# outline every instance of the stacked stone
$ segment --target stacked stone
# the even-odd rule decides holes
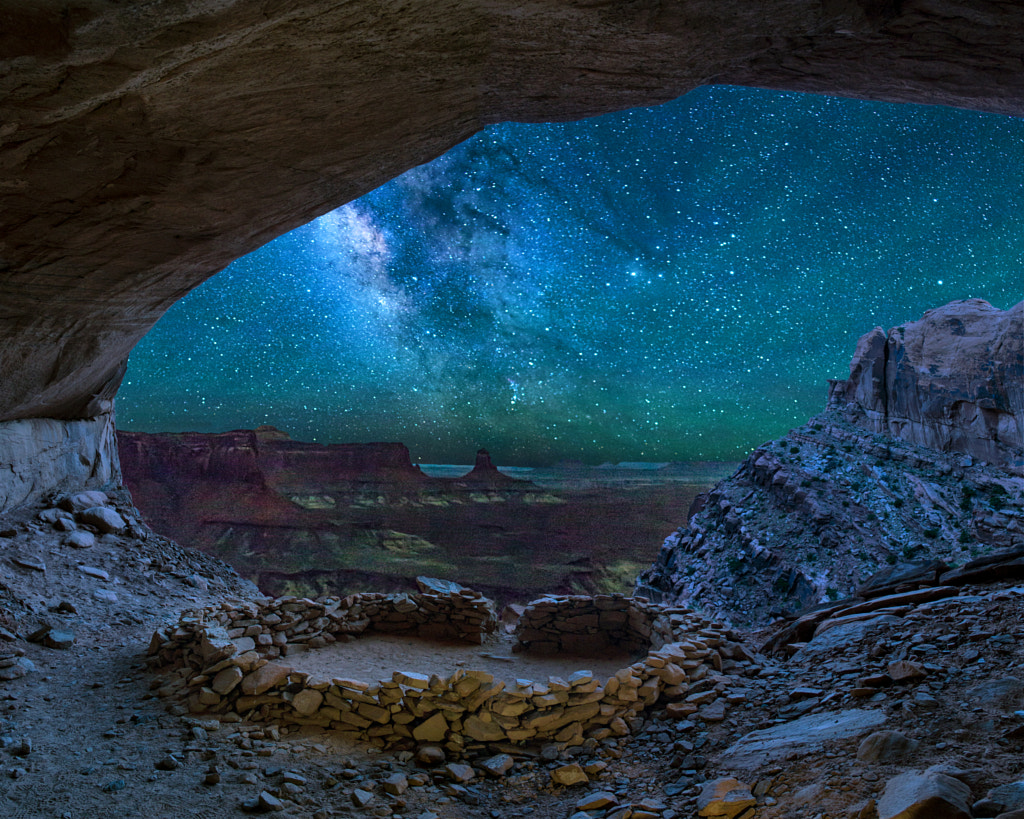
[[[685,607],[655,604],[642,597],[632,597],[616,594],[592,596],[574,595],[548,596],[530,604],[521,615],[516,633],[518,650],[542,654],[592,654],[608,647],[614,647],[631,654],[692,637],[706,637],[712,646],[717,646],[727,637],[724,625],[713,623]]]
[[[200,649],[205,636],[232,640],[239,654],[255,650],[261,658],[273,659],[310,648],[318,648],[369,631],[411,635],[432,639],[451,639],[480,644],[485,634],[497,629],[497,619],[492,602],[475,591],[464,590],[456,593],[365,593],[316,601],[305,598],[285,597],[254,602],[225,602],[220,607],[186,612],[174,629],[156,631],[150,646],[150,665],[154,667],[181,662],[196,667],[204,665]]]
[[[547,598],[526,609],[544,615],[527,619],[545,634],[569,635],[570,642],[583,632],[553,628],[559,622],[576,629],[579,617],[596,617],[600,628],[602,612],[616,613],[613,631],[629,644],[660,647],[602,682],[589,671],[577,671],[566,678],[550,677],[545,683],[519,679],[509,687],[485,671],[460,669],[448,678],[396,670],[389,681],[367,682],[338,678],[318,679],[274,660],[295,646],[278,642],[277,634],[312,642],[335,635],[363,631],[380,623],[395,631],[401,622],[411,630],[435,623],[431,618],[442,610],[458,613],[483,598],[462,592],[450,595],[364,595],[318,601],[288,598],[189,613],[171,632],[157,632],[151,646],[151,665],[179,664],[157,684],[160,696],[184,698],[191,713],[262,722],[320,726],[381,747],[411,747],[418,744],[440,744],[453,756],[491,744],[553,742],[569,746],[629,733],[636,717],[660,701],[702,705],[718,696],[707,684],[710,671],[723,668],[721,652],[732,646],[724,629],[688,611],[619,596]],[[423,605],[423,621],[404,610],[410,601]],[[494,621],[490,620],[465,620],[484,626]]]

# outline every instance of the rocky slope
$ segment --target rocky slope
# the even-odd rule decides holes
[[[697,815],[753,819],[904,819],[911,816],[1019,819],[1024,800],[1020,777],[1021,709],[1024,699],[1023,587],[1008,580],[873,598],[859,614],[848,604],[806,619],[807,634],[784,628],[761,653],[723,642],[732,657],[694,683],[683,702],[662,701],[617,734],[570,743],[508,745],[499,752],[469,745],[458,759],[432,744],[396,754],[346,742],[313,726],[195,718],[157,694],[168,681],[148,671],[144,660],[154,628],[174,628],[183,612],[213,606],[227,611],[260,599],[228,567],[149,533],[122,493],[109,497],[56,497],[6,516],[0,529],[0,698],[0,815],[14,819],[170,819],[186,815],[207,819],[262,813],[295,819],[378,817],[382,819],[680,819]],[[415,664],[416,650],[395,659]]]
[[[833,382],[826,411],[781,439],[758,447],[736,472],[695,503],[688,525],[666,539],[655,565],[638,579],[638,590],[657,599],[684,602],[747,625],[763,622],[771,615],[847,596],[878,571],[907,564],[948,568],[993,551],[1024,546],[1024,302],[1004,312],[976,299],[929,311],[921,320],[884,332],[878,327],[859,340],[848,380]]]

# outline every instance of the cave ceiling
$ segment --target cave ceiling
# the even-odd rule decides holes
[[[444,151],[492,122],[568,120],[673,99],[702,84],[724,83],[889,101],[941,104],[1018,116],[1024,113],[1024,6],[1018,2],[811,0],[535,0],[434,0],[430,3],[219,0],[0,2],[0,419],[88,417],[109,409],[131,349],[172,303],[238,257]]]

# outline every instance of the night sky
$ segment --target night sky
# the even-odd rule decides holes
[[[565,459],[604,461],[735,460],[823,409],[828,377],[845,377],[856,339],[875,325],[894,326],[951,300],[979,296],[1004,309],[1024,298],[1024,121],[949,109],[890,105],[726,87],[702,88],[672,103],[568,124],[493,126],[439,158],[240,259],[173,307],[135,350],[116,407],[121,428],[151,431],[219,431],[271,423],[304,441],[403,441],[419,462],[464,463],[483,445],[503,464],[542,465]]]

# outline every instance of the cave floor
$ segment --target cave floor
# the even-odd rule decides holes
[[[448,678],[459,668],[488,672],[511,688],[518,679],[545,682],[550,676],[566,678],[575,671],[586,670],[602,681],[641,658],[610,647],[598,657],[567,655],[541,655],[514,652],[515,638],[501,630],[486,637],[482,646],[452,641],[438,641],[382,634],[364,634],[352,641],[290,655],[281,662],[323,679],[342,678],[367,682],[390,681],[394,670],[409,671]]]
[[[11,639],[0,639],[0,656],[29,658],[35,670],[0,684],[0,815],[8,819],[177,819],[183,815],[208,819],[244,815],[262,793],[273,816],[306,819],[371,816],[410,819],[570,819],[588,793],[603,791],[626,809],[588,811],[592,819],[695,817],[703,783],[731,775],[753,789],[756,803],[743,819],[875,817],[873,805],[895,776],[937,766],[969,787],[972,800],[984,799],[990,788],[1018,781],[1024,727],[1024,588],[1008,582],[964,588],[958,596],[880,621],[869,629],[841,632],[786,660],[761,657],[742,675],[724,673],[709,680],[728,705],[721,719],[673,720],[659,707],[632,726],[632,735],[570,749],[507,748],[515,766],[499,779],[482,773],[484,755],[462,760],[476,766],[473,780],[456,784],[443,767],[421,768],[410,755],[353,745],[317,729],[196,719],[152,693],[157,679],[143,663],[153,630],[178,620],[184,610],[254,595],[256,590],[215,560],[172,543],[133,523],[132,534],[103,536],[89,549],[71,549],[64,534],[38,519],[36,508],[0,520],[0,622]],[[872,759],[857,758],[865,733],[784,747],[780,753],[738,760],[724,752],[751,730],[775,726],[799,727],[799,718],[846,714],[870,710],[889,729],[913,740],[903,752]],[[863,695],[862,678],[882,673],[894,660],[918,662],[925,676]],[[52,648],[22,639],[44,625],[75,633],[70,648]],[[588,782],[571,787],[552,784],[552,772],[572,762],[586,769]],[[402,666],[409,664],[408,642],[383,640]],[[474,666],[480,652],[507,655],[503,647],[470,647]],[[396,776],[409,786],[400,794],[387,790]],[[133,512],[125,501],[118,508],[129,519]],[[989,808],[978,808],[974,816],[995,815]]]

